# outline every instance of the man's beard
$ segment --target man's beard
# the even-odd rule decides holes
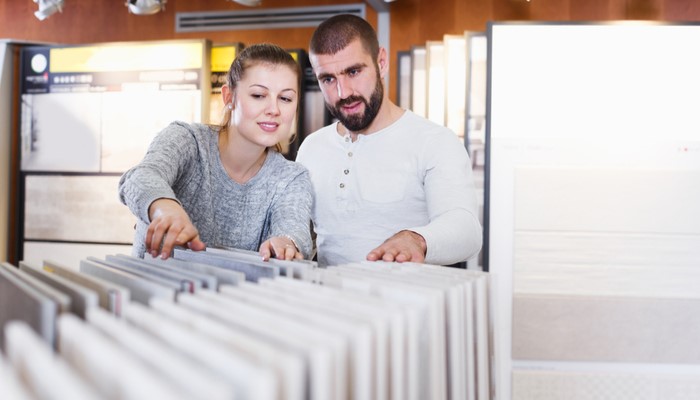
[[[329,110],[333,117],[337,118],[347,129],[353,132],[363,131],[371,124],[377,115],[381,106],[383,95],[383,86],[381,81],[381,77],[377,73],[377,83],[371,96],[369,102],[362,96],[351,96],[347,98],[339,100],[333,108],[327,104]],[[341,112],[341,106],[348,105],[358,101],[362,102],[365,106],[363,112],[358,114],[346,115]]]

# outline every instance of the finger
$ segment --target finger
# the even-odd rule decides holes
[[[382,259],[384,261],[390,262],[395,260],[396,256],[397,256],[398,252],[397,250],[388,250],[383,254]]]
[[[170,226],[165,236],[161,253],[161,258],[166,259],[169,257],[176,245],[185,245],[190,240],[198,235],[198,233],[196,229],[190,226],[184,226],[178,223],[175,223]]]
[[[378,247],[369,252],[366,258],[369,261],[376,261],[380,259],[383,255],[384,253],[381,247]]]
[[[272,251],[271,246],[269,242],[266,242],[261,245],[259,252],[261,256],[263,261],[269,261],[270,258],[272,254]]]
[[[150,250],[150,252],[153,257],[156,257],[160,254],[158,253],[162,243],[163,237],[167,232],[168,228],[166,224],[161,222],[155,221],[149,225],[149,231],[151,226],[153,227],[151,236],[150,241],[147,241],[147,246]]]
[[[287,253],[289,252],[290,248],[294,247],[288,244],[286,245],[278,245],[275,249],[275,258],[282,260],[286,260],[287,258]]]
[[[145,239],[146,252],[151,253],[152,246],[151,245],[155,227],[155,225],[152,221],[148,226]]]
[[[410,261],[411,259],[411,255],[412,254],[408,253],[401,252],[397,254],[395,258],[395,261],[399,262],[403,262]]]
[[[166,233],[160,255],[161,259],[167,259],[171,253],[175,245],[177,238],[180,233],[179,230],[177,233],[175,227],[171,226],[167,233]]]
[[[302,254],[302,253],[297,251],[294,256],[294,259],[299,260],[303,260],[304,258]]]
[[[202,241],[201,240],[198,234],[195,238],[188,242],[187,243],[187,247],[192,250],[197,251],[202,251],[206,249],[206,244]]]
[[[295,246],[291,245],[286,245],[285,248],[285,255],[284,259],[287,260],[292,260],[297,252],[297,250]]]

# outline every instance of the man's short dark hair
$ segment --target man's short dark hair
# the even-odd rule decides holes
[[[309,47],[312,54],[327,55],[332,55],[337,53],[347,47],[350,43],[356,39],[360,39],[362,46],[371,56],[374,62],[376,63],[379,51],[379,46],[377,36],[375,30],[366,20],[351,14],[341,14],[330,18],[321,23],[314,32],[311,38]]]

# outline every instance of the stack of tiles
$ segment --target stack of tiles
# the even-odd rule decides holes
[[[262,261],[257,254],[240,250],[212,248],[200,253],[178,248],[169,260],[113,255],[103,259],[89,257],[73,267],[49,261],[37,266],[22,262],[19,269],[5,263],[0,269],[0,303],[13,306],[0,309],[4,355],[0,354],[0,382],[11,381],[18,398],[37,396],[54,386],[54,399],[70,394],[72,398],[277,399],[357,399],[416,400],[423,399],[482,400],[491,398],[491,326],[488,297],[489,277],[487,273],[424,264],[371,262],[320,268],[313,261]]]

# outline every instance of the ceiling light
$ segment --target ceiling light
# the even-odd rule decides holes
[[[168,0],[129,0],[125,3],[131,13],[138,15],[151,15],[165,9],[165,2]]]
[[[232,0],[235,2],[242,5],[252,7],[260,6],[262,2],[262,0]]]
[[[61,12],[65,0],[32,0],[36,3],[38,3],[38,10],[34,14],[39,20],[43,20],[56,12]]]

